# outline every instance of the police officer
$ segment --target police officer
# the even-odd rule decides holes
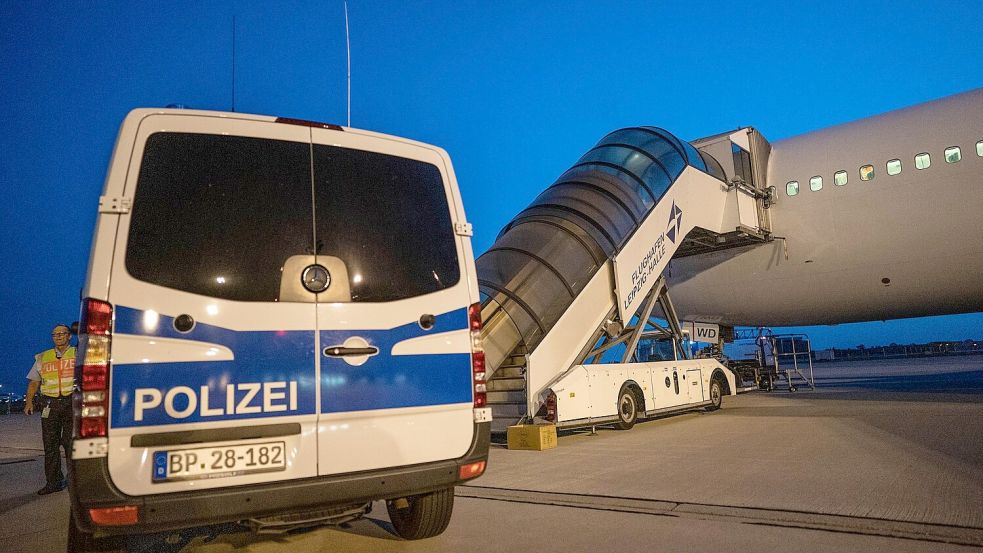
[[[52,331],[51,336],[55,347],[36,355],[34,364],[27,376],[29,380],[24,413],[30,416],[35,410],[34,399],[39,387],[43,398],[40,405],[42,421],[42,436],[45,454],[45,469],[46,485],[36,492],[41,496],[62,490],[67,484],[62,471],[59,446],[64,448],[66,458],[70,457],[73,420],[72,394],[74,386],[74,373],[76,352],[74,347],[70,346],[71,331],[67,325],[59,324]]]

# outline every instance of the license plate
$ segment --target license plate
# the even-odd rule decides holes
[[[155,451],[153,455],[153,474],[152,481],[156,483],[170,481],[218,478],[261,472],[281,471],[286,469],[286,451],[284,442],[272,442],[233,446],[197,448],[165,451]]]

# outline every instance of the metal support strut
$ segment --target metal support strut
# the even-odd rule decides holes
[[[675,350],[683,357],[688,357],[683,347],[683,333],[675,310],[669,296],[665,278],[662,275],[647,295],[637,316],[631,319],[636,323],[621,321],[614,307],[592,335],[590,341],[585,345],[573,365],[592,364],[598,363],[605,352],[621,344],[626,344],[626,349],[619,362],[628,363],[636,359],[636,349],[641,339],[669,339],[673,342]],[[657,304],[668,327],[664,327],[652,317]]]

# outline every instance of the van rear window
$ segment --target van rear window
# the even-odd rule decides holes
[[[461,278],[455,237],[444,185],[437,167],[427,163],[379,153],[322,145],[313,145],[317,253],[340,258],[346,265],[353,301],[370,302],[392,301],[437,291],[455,285]]]
[[[336,256],[346,264],[353,301],[390,301],[436,291],[456,284],[460,275],[449,209],[439,171],[432,165],[398,157],[316,144],[312,174],[311,144],[234,136],[185,133],[156,133],[147,140],[133,203],[125,266],[133,278],[174,289],[228,300],[277,302],[285,262],[290,256],[318,254]]]

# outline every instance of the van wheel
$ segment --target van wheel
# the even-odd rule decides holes
[[[411,540],[423,539],[439,535],[447,528],[451,518],[454,500],[454,487],[449,487],[432,493],[404,498],[407,503],[400,506],[401,500],[390,500],[386,502],[389,515],[397,534],[404,539]]]
[[[625,386],[620,391],[618,402],[618,413],[619,421],[616,428],[623,430],[628,430],[632,428],[637,420],[637,401],[634,393],[629,387]]]
[[[723,388],[719,378],[712,378],[710,384],[709,389],[710,405],[707,406],[707,411],[713,411],[717,410],[721,407],[722,403]]]
[[[113,536],[102,538],[97,538],[92,535],[79,529],[73,515],[69,512],[68,536],[66,553],[83,553],[98,552],[102,553],[115,552],[123,553],[126,549],[124,536]]]

